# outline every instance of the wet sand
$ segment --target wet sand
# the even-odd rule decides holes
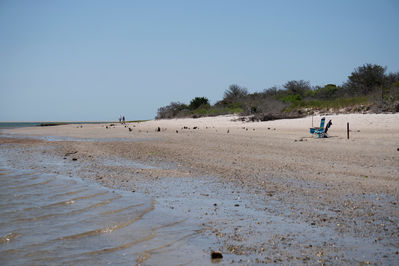
[[[312,125],[312,118],[263,122],[243,122],[234,117],[225,117],[152,121],[122,125],[71,125],[41,128],[26,128],[7,131],[7,138],[1,138],[2,147],[14,151],[8,158],[14,158],[15,167],[22,158],[30,162],[30,168],[44,172],[63,171],[65,175],[76,175],[82,178],[93,180],[107,187],[120,188],[133,193],[143,193],[158,200],[158,204],[168,208],[175,216],[195,220],[202,229],[197,237],[203,240],[198,248],[208,257],[210,250],[220,250],[225,255],[221,263],[310,263],[349,264],[358,263],[395,264],[399,258],[399,184],[399,114],[353,114],[345,115],[327,116],[327,120],[332,119],[333,125],[329,131],[330,139],[320,139],[310,136],[309,129]],[[79,172],[72,169],[44,169],[39,160],[43,154],[79,165]],[[313,125],[318,126],[321,116],[314,116]],[[349,141],[346,135],[346,122],[351,128]]]

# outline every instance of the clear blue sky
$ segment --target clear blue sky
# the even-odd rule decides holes
[[[369,63],[386,66],[389,72],[399,72],[399,0],[376,1],[359,0],[347,1],[243,1],[230,0],[166,1],[83,1],[0,0],[0,121],[83,121],[116,120],[121,113],[128,119],[152,119],[156,114],[158,107],[166,105],[173,101],[188,102],[196,96],[207,96],[212,103],[221,99],[229,84],[236,84],[247,87],[250,92],[261,91],[274,85],[281,85],[290,80],[308,80],[313,85],[324,85],[328,83],[342,84],[356,67]]]

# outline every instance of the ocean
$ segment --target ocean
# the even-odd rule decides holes
[[[76,265],[129,265],[145,263],[151,265],[186,264],[195,261],[207,264],[208,260],[207,254],[196,245],[192,246],[188,241],[198,234],[200,228],[195,224],[187,222],[184,217],[169,214],[170,210],[169,204],[162,206],[153,197],[145,193],[135,192],[102,186],[91,180],[81,178],[80,173],[89,167],[85,164],[46,155],[49,148],[37,146],[33,148],[23,147],[14,147],[7,144],[0,146],[0,265],[59,265],[63,264]],[[108,159],[107,164],[113,164]]]
[[[46,124],[53,123],[58,124],[56,123],[71,124],[94,124],[111,123],[109,122],[0,122],[0,130],[3,129],[8,129],[24,127],[34,127],[39,126],[42,124]]]
[[[38,126],[43,122],[0,122],[0,129],[9,129],[14,128],[27,127],[31,127]]]

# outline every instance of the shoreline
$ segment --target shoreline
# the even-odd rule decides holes
[[[164,120],[122,125],[115,123],[114,127],[106,128],[107,124],[78,127],[71,125],[48,128],[29,128],[11,130],[12,133],[36,136],[57,136],[61,138],[57,143],[40,140],[18,144],[9,139],[9,145],[15,147],[25,145],[27,154],[35,147],[54,147],[45,151],[60,160],[71,160],[75,158],[78,164],[85,163],[90,171],[80,173],[81,178],[89,178],[106,186],[113,186],[137,191],[148,189],[151,196],[160,196],[162,186],[180,178],[188,180],[196,176],[198,180],[208,180],[206,184],[212,193],[203,192],[197,195],[200,200],[222,198],[232,202],[232,213],[236,209],[248,214],[243,216],[244,221],[250,218],[255,222],[245,222],[236,219],[219,221],[224,205],[207,220],[213,223],[207,230],[214,233],[224,255],[242,259],[253,258],[254,254],[264,254],[255,257],[263,263],[301,263],[323,261],[327,263],[354,262],[388,263],[397,260],[399,233],[399,219],[398,198],[399,192],[399,150],[399,132],[398,127],[399,115],[356,115],[326,116],[334,121],[329,133],[330,139],[313,139],[308,132],[312,117],[264,122],[231,122],[232,116],[211,118]],[[363,254],[370,251],[346,245],[340,240],[343,236],[367,243],[378,250],[387,249],[388,260],[375,253],[375,257]],[[294,221],[298,221],[303,227],[304,232],[315,237],[311,230],[318,232],[319,239],[309,241],[295,229]],[[117,157],[121,162],[118,166],[108,166],[97,162]],[[351,139],[346,139],[345,124],[349,120],[352,126]],[[159,169],[147,169],[138,165],[130,165],[126,162],[135,162],[153,165]],[[280,259],[272,256],[273,242],[278,243],[277,248],[282,255]],[[135,141],[120,142],[101,140],[117,137]],[[72,141],[76,137],[97,139],[92,142]],[[189,199],[190,195],[181,195],[180,208],[184,209],[184,201]],[[196,214],[198,218],[208,216],[210,211],[203,212],[199,209]],[[283,220],[287,226],[282,232],[276,228]],[[323,240],[334,239],[323,248]],[[334,245],[340,247],[336,252],[329,251]],[[236,187],[235,193],[222,187]],[[243,197],[248,199],[247,203],[236,202]],[[253,235],[262,235],[267,240],[263,241]],[[319,235],[323,231],[328,232],[329,237]],[[313,119],[316,125],[320,121],[318,117]],[[308,255],[295,257],[298,252]],[[361,253],[370,259],[360,258]],[[194,189],[187,182],[188,190]],[[220,187],[216,192],[211,186]],[[65,142],[62,137],[72,138]],[[324,256],[317,256],[318,252],[322,252]],[[177,192],[173,192],[175,197],[179,196]],[[269,237],[274,229],[276,233]],[[241,231],[233,230],[238,227]]]

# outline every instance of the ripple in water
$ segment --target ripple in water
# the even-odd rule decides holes
[[[0,264],[7,265],[40,264],[129,264],[148,263],[163,264],[167,261],[171,263],[188,263],[193,261],[194,253],[188,260],[178,255],[184,249],[185,241],[197,233],[198,228],[184,224],[186,220],[166,215],[164,210],[157,209],[155,200],[139,194],[112,190],[93,184],[85,183],[84,181],[56,175],[51,176],[32,172],[19,173],[15,170],[0,170]]]

